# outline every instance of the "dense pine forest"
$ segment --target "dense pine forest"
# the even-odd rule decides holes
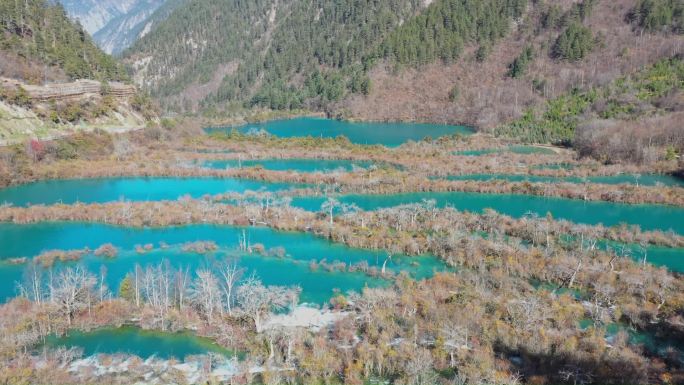
[[[208,82],[217,71],[221,73],[218,86],[212,93],[200,95],[194,101],[208,107],[233,101],[239,101],[247,105],[261,105],[276,109],[300,108],[306,99],[339,100],[349,88],[360,93],[369,86],[363,72],[362,58],[373,49],[376,42],[399,24],[400,20],[410,18],[418,11],[420,2],[399,0],[386,2],[356,1],[329,2],[295,1],[274,2],[270,1],[240,2],[229,0],[215,0],[188,3],[181,7],[154,31],[136,44],[128,54],[131,58],[144,57],[147,52],[159,53],[147,64],[145,73],[154,94],[163,97],[177,95],[193,83],[203,84]],[[303,78],[296,86],[289,79],[296,75]],[[181,104],[176,108],[192,107]]]
[[[521,15],[526,5],[525,0],[457,1],[437,1],[422,13],[424,2],[403,0],[383,2],[351,0],[341,1],[301,1],[283,2],[259,1],[246,4],[229,0],[191,2],[181,7],[161,26],[134,46],[128,53],[131,60],[144,58],[147,53],[155,53],[151,61],[145,65],[145,74],[155,94],[164,97],[176,95],[194,82],[206,83],[218,69],[220,63],[233,62],[236,68],[224,71],[220,87],[200,100],[204,109],[237,102],[250,107],[258,106],[276,109],[321,108],[332,102],[340,100],[349,93],[368,94],[371,84],[366,71],[379,60],[388,60],[399,65],[415,66],[437,60],[450,61],[458,57],[467,43],[479,43],[486,47],[506,34],[512,19]],[[181,103],[173,108],[192,107]]]

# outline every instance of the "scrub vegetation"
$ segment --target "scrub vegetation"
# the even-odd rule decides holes
[[[98,383],[138,381],[149,366],[109,375],[68,369],[80,361],[78,350],[52,351],[36,356],[41,340],[51,334],[128,324],[159,331],[193,330],[232,351],[243,352],[231,380],[237,383],[362,383],[370,379],[384,379],[394,383],[535,383],[678,382],[682,378],[676,341],[682,339],[679,326],[684,301],[680,273],[651,263],[650,248],[681,249],[684,245],[681,233],[642,230],[637,226],[580,225],[548,216],[509,217],[490,210],[470,214],[427,201],[367,212],[331,198],[337,194],[427,191],[464,191],[553,196],[638,203],[655,202],[684,206],[681,187],[658,186],[446,181],[429,177],[461,172],[521,172],[544,175],[610,175],[627,172],[638,174],[677,170],[678,162],[664,158],[650,165],[608,165],[558,149],[541,154],[508,151],[511,142],[480,134],[407,143],[395,149],[351,144],[348,140],[254,136],[237,133],[206,135],[180,123],[165,122],[163,126],[120,135],[98,132],[2,149],[5,186],[41,179],[138,175],[231,177],[310,184],[290,191],[231,193],[167,201],[58,204],[21,207],[3,206],[0,221],[18,224],[74,221],[136,227],[165,227],[203,223],[304,232],[352,247],[375,250],[385,259],[376,266],[321,259],[308,262],[310,273],[359,274],[386,282],[385,287],[335,293],[323,307],[337,318],[318,327],[273,326],[279,312],[296,314],[301,287],[273,285],[245,272],[233,253],[290,261],[286,249],[268,249],[245,238],[235,239],[234,252],[227,255],[213,241],[200,239],[179,246],[183,253],[215,261],[194,271],[161,259],[159,263],[132,262],[123,279],[111,287],[106,283],[106,269],[85,268],[134,252],[140,258],[170,250],[168,244],[141,244],[129,251],[112,241],[90,249],[61,250],[53,248],[36,255],[15,255],[5,265],[25,272],[17,278],[17,298],[0,306],[4,381]],[[202,161],[222,159],[300,158],[303,152],[312,158],[365,160],[378,165],[358,170],[317,173],[266,170],[257,166],[224,170],[201,168]],[[436,256],[448,267],[420,280],[386,267],[396,254]],[[334,193],[318,210],[307,211],[291,206],[292,197]],[[481,156],[458,155],[460,150],[499,149]],[[195,382],[180,371],[174,375],[173,383]],[[122,359],[116,356],[99,356],[98,363]]]

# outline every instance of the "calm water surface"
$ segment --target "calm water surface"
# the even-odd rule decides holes
[[[276,120],[236,127],[212,128],[207,129],[208,132],[225,132],[236,129],[244,133],[249,133],[263,131],[282,138],[299,137],[311,137],[334,138],[340,136],[347,137],[352,143],[373,145],[377,144],[392,147],[398,146],[410,140],[418,141],[427,137],[434,138],[455,134],[468,135],[474,132],[471,128],[463,126],[457,126],[434,124],[412,123],[373,123],[341,121],[321,118],[304,117],[287,120]]]
[[[157,264],[163,260],[169,261],[172,266],[189,268],[210,267],[217,261],[236,258],[249,274],[254,273],[267,284],[275,285],[302,286],[301,302],[323,303],[328,300],[336,290],[343,292],[350,290],[360,291],[364,286],[384,286],[388,281],[370,277],[364,273],[329,271],[322,266],[312,271],[309,261],[332,263],[337,261],[351,265],[363,262],[379,270],[388,255],[387,251],[350,248],[341,244],[333,243],[306,233],[284,232],[263,228],[247,228],[207,225],[138,229],[86,223],[51,222],[24,225],[0,223],[0,299],[5,300],[16,295],[16,283],[21,281],[26,265],[14,265],[4,262],[10,258],[35,256],[46,250],[70,250],[87,248],[94,249],[106,243],[114,244],[121,252],[114,258],[106,258],[87,255],[79,262],[94,273],[100,272],[102,267],[106,268],[106,279],[110,288],[117,291],[121,280],[139,264],[143,267]],[[395,272],[405,271],[416,279],[431,277],[435,272],[447,270],[445,265],[433,256],[410,257],[402,255],[393,255],[386,265],[387,270]],[[237,247],[244,233],[251,245],[262,244],[268,251],[281,246],[284,250],[283,257],[241,253]],[[219,247],[218,251],[203,255],[182,251],[181,244],[196,241],[214,241]],[[154,250],[146,253],[137,253],[135,245],[153,244]],[[159,248],[162,242],[172,246],[166,248]]]
[[[638,225],[645,230],[671,230],[684,235],[684,208],[662,205],[635,205],[595,201],[587,201],[526,195],[506,194],[490,194],[459,192],[425,192],[382,195],[350,195],[338,197],[341,202],[353,204],[364,210],[374,210],[408,204],[419,203],[426,199],[435,200],[439,207],[450,206],[463,211],[480,212],[488,208],[513,217],[521,217],[528,214],[543,216],[550,212],[554,218],[563,219],[577,223],[596,224],[611,226],[623,223]],[[326,199],[322,197],[299,197],[292,200],[292,205],[311,211],[319,211],[322,204]]]
[[[49,348],[65,347],[70,348],[75,347],[83,349],[83,356],[86,357],[98,354],[116,354],[123,353],[135,355],[145,359],[153,356],[163,359],[175,358],[182,360],[192,355],[201,355],[211,353],[219,354],[229,358],[233,356],[233,352],[217,345],[210,339],[199,337],[190,332],[180,332],[174,333],[146,330],[130,326],[115,328],[103,328],[88,332],[71,330],[68,335],[60,337],[52,335],[47,338],[43,346]]]
[[[117,178],[74,179],[40,181],[7,188],[0,190],[0,203],[10,203],[16,206],[25,206],[33,204],[53,204],[57,203],[72,204],[77,202],[88,203],[102,203],[120,200],[135,201],[146,201],[175,200],[183,196],[188,195],[194,198],[199,198],[206,194],[212,195],[229,192],[236,192],[240,193],[250,190],[278,191],[301,186],[287,183],[274,183],[252,180],[228,178],[205,178],[125,177]]]

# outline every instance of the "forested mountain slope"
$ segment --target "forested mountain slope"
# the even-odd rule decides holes
[[[577,121],[562,125],[538,121],[542,128],[520,130],[529,114],[543,114],[547,103],[579,90],[585,92],[635,74],[660,60],[676,58],[683,53],[684,5],[679,0],[571,0],[549,1],[508,0],[436,0],[432,1],[396,0],[381,2],[366,0],[263,0],[248,2],[233,0],[189,0],[127,52],[126,59],[135,71],[136,81],[151,90],[168,110],[223,114],[237,108],[262,107],[277,110],[307,108],[339,117],[369,120],[401,120],[461,123],[534,142],[573,143]],[[677,82],[670,92],[681,95],[681,85]],[[679,110],[675,107],[658,110],[666,114]],[[558,109],[572,109],[557,102]],[[579,121],[580,111],[572,110]]]
[[[63,79],[87,78],[105,80],[121,80],[127,77],[126,72],[113,58],[101,51],[83,29],[68,18],[63,8],[59,5],[53,5],[44,0],[28,0],[24,1],[0,0],[0,76],[24,79],[30,82],[44,82],[46,76],[54,75]]]
[[[441,58],[447,60],[457,56],[465,42],[476,40],[491,41],[505,34],[512,18],[522,12],[524,0],[439,1],[425,9],[427,2],[420,0],[394,0],[381,2],[365,0],[332,1],[328,0],[263,0],[246,3],[234,0],[195,0],[180,6],[167,20],[133,47],[127,56],[138,72],[138,79],[175,109],[196,109],[200,103],[204,108],[219,107],[235,102],[278,109],[306,107],[319,108],[341,99],[349,93],[368,93],[370,85],[365,71],[379,58],[391,57],[402,63],[415,64]],[[429,14],[445,12],[454,17],[454,21],[434,30],[426,44],[421,19],[414,19],[424,10]],[[402,33],[394,33],[401,24],[407,26]]]
[[[146,118],[150,118],[153,113],[147,100],[136,92],[135,87],[121,83],[129,80],[126,70],[110,56],[100,50],[81,26],[70,20],[61,5],[49,3],[45,0],[0,0],[0,143],[19,141],[29,137],[55,137],[75,129],[112,127],[125,129],[144,126]]]
[[[546,101],[570,92],[575,88],[585,89],[606,84],[619,77],[631,74],[663,58],[675,56],[683,52],[682,33],[682,3],[674,1],[653,1],[619,0],[613,1],[587,0],[582,2],[561,1],[530,3],[523,17],[516,19],[507,36],[493,45],[473,44],[466,46],[460,58],[452,63],[434,61],[425,65],[397,70],[393,62],[381,62],[369,71],[372,82],[371,92],[369,96],[354,95],[340,105],[339,109],[348,109],[351,116],[364,119],[381,120],[403,119],[469,123],[481,128],[493,128],[522,116],[530,108],[542,107]],[[667,15],[651,27],[638,20],[637,7],[645,19],[657,18],[653,14],[662,13]],[[551,138],[536,138],[543,142]]]
[[[327,71],[322,67],[345,68],[349,77],[360,63],[361,55],[369,49],[369,45],[396,27],[401,21],[415,15],[423,2],[418,0],[394,0],[382,2],[348,0],[338,1],[261,0],[246,2],[231,0],[203,0],[189,2],[180,7],[152,32],[135,45],[128,56],[137,71],[137,79],[148,86],[174,109],[196,109],[201,101],[205,107],[233,101],[242,101],[269,104],[278,109],[301,107],[303,83],[309,79],[313,88],[318,77],[325,77],[330,86],[320,92],[324,98],[340,98],[341,75]],[[320,66],[322,73],[314,74]]]

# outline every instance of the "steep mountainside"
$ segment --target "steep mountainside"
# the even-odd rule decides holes
[[[110,21],[101,29],[94,33],[93,38],[104,51],[113,54],[118,54],[132,44],[151,29],[154,23],[150,18],[166,0],[149,0],[138,4],[128,12],[115,18]]]
[[[19,2],[12,0],[0,0],[0,100],[0,143],[19,141],[29,137],[55,137],[77,129],[107,128],[126,129],[144,126],[153,113],[147,101],[137,93],[135,87],[119,82],[129,80],[125,70],[111,57],[100,50],[82,28],[69,19],[60,4],[52,5],[44,0],[27,0]]]
[[[438,1],[425,8],[430,2],[414,0],[396,0],[380,2],[367,0],[332,1],[328,0],[263,0],[246,3],[234,0],[190,1],[179,8],[154,31],[138,42],[127,55],[138,74],[137,80],[150,88],[173,109],[221,108],[227,104],[244,102],[249,106],[262,106],[274,109],[309,108],[320,109],[350,93],[368,93],[369,82],[365,72],[377,58],[392,58],[403,64],[412,65],[437,59],[450,60],[458,55],[465,42],[476,41],[493,41],[505,34],[512,18],[522,12],[525,2],[520,0]],[[441,18],[449,18],[426,34],[422,24]],[[425,10],[425,20],[417,16]]]
[[[167,18],[175,8],[184,2],[184,0],[153,0],[154,6],[149,7],[142,9],[138,12],[132,12],[111,21],[94,35],[94,39],[103,50],[115,55],[119,55],[137,41],[155,28],[157,24],[161,22]]]
[[[350,0],[338,1],[261,0],[246,2],[231,0],[209,0],[205,1],[191,1],[181,6],[153,31],[134,46],[127,56],[138,72],[137,80],[149,87],[172,108],[196,109],[201,101],[206,106],[249,100],[259,94],[260,103],[267,103],[266,98],[272,99],[276,108],[291,108],[301,106],[301,96],[298,92],[305,81],[319,69],[318,75],[334,85],[327,95],[337,97],[339,79],[328,79],[329,72],[326,67],[346,67],[351,73],[368,47],[421,8],[423,2],[418,0],[394,0],[382,2]]]
[[[151,29],[155,21],[164,17],[153,17],[158,9],[161,15],[167,15],[172,8],[167,6],[165,10],[159,10],[168,0],[122,0],[118,1],[106,0],[60,0],[69,14],[73,19],[78,20],[91,35],[98,45],[106,52],[112,54],[118,54]],[[168,3],[178,4],[181,0],[173,0]]]
[[[18,2],[13,0],[0,0],[0,76],[24,79],[29,82],[43,82],[50,76],[75,79],[86,78],[105,80],[121,80],[127,78],[125,71],[116,61],[99,49],[84,30],[70,21],[61,5],[51,5],[45,0],[27,0]]]
[[[395,65],[390,62],[380,63],[370,71],[372,86],[369,96],[357,95],[353,96],[337,107],[354,117],[373,120],[402,119],[468,123],[483,128],[492,128],[521,116],[529,108],[542,105],[546,100],[553,99],[576,88],[584,89],[602,85],[621,76],[630,74],[664,57],[671,57],[683,52],[684,46],[680,35],[662,26],[656,31],[643,28],[636,22],[628,22],[638,3],[634,0],[584,1],[576,4],[588,4],[584,12],[572,1],[541,2],[534,6],[530,5],[524,17],[517,19],[509,34],[493,46],[469,45],[460,58],[452,63],[434,61],[429,64],[397,71]],[[572,25],[582,25],[591,35],[585,44],[588,49],[578,58],[567,58],[556,53],[558,39],[570,29]],[[521,60],[527,48],[531,51],[531,57]],[[513,63],[518,63],[515,75],[512,70]],[[677,21],[671,21],[665,25],[674,25]]]
[[[92,35],[105,26],[108,22],[117,17],[125,14],[130,10],[135,7],[139,0],[60,0],[59,3],[61,3],[72,19],[79,21],[86,31]]]
[[[125,59],[135,71],[135,80],[159,98],[163,106],[175,112],[225,113],[240,108],[262,107],[277,110],[305,108],[341,117],[372,120],[405,120],[462,123],[531,141],[571,144],[583,110],[562,104],[574,90],[589,91],[638,72],[660,60],[678,57],[683,52],[684,4],[679,0],[572,0],[542,1],[512,0],[442,0],[426,1],[396,0],[381,2],[366,0],[263,0],[248,2],[233,0],[191,0],[181,6],[126,53]],[[560,123],[542,119],[535,129],[519,129],[532,114],[541,114],[554,99],[557,107],[576,117],[570,122]],[[669,92],[681,95],[680,83]],[[658,109],[666,115],[679,109]]]
[[[126,54],[136,71],[138,82],[148,87],[169,107],[177,111],[224,107],[235,103],[281,109],[305,107],[340,112],[349,111],[353,117],[372,119],[402,119],[465,122],[488,127],[521,115],[523,107],[572,88],[578,82],[593,82],[592,73],[611,78],[658,58],[679,44],[670,34],[643,34],[638,22],[628,22],[636,6],[636,0],[529,2],[525,0],[447,0],[425,1],[395,0],[384,2],[356,0],[263,0],[246,3],[234,0],[192,0],[181,6]],[[572,34],[575,29],[590,43],[567,58],[557,52],[556,41],[563,34]],[[490,103],[506,100],[513,101],[511,111],[494,111],[481,104],[483,99]],[[533,76],[553,82],[539,97],[530,83]],[[509,67],[527,45],[531,56],[526,60],[521,60],[514,76],[509,76]],[[458,82],[466,103],[458,103],[449,95]],[[658,0],[672,7],[678,7],[676,2]],[[576,42],[573,37],[565,40],[570,46]],[[615,62],[601,60],[609,55]]]

